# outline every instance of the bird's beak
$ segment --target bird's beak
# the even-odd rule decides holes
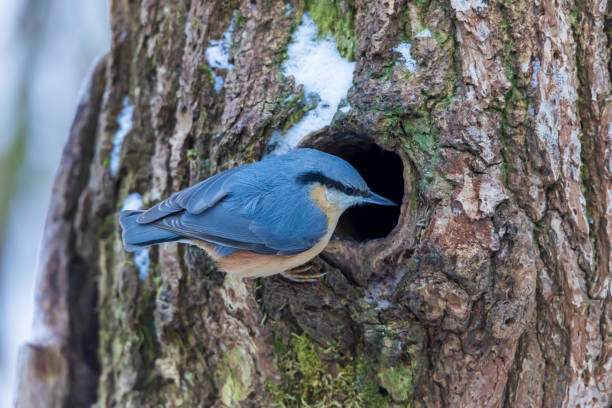
[[[365,204],[371,204],[387,206],[395,206],[399,205],[394,202],[375,193],[371,193],[370,197],[366,197],[361,201]]]

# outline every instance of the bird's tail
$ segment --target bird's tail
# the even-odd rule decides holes
[[[153,225],[140,224],[135,220],[145,211],[136,211],[131,210],[127,211],[121,211],[119,218],[120,224],[123,230],[122,236],[125,249],[131,252],[137,251],[151,245],[179,240],[181,236],[157,227]]]

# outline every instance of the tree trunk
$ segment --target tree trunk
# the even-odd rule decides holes
[[[275,406],[575,407],[608,407],[612,402],[612,150],[612,116],[610,42],[611,5],[597,1],[383,1],[314,0],[286,3],[277,0],[143,1],[111,0],[112,48],[92,73],[88,91],[78,110],[57,178],[47,224],[38,290],[39,336],[22,352],[18,406],[29,406]],[[244,281],[219,272],[200,249],[172,243],[150,249],[148,266],[123,250],[116,215],[130,193],[139,192],[147,207],[175,192],[227,168],[258,160],[312,107],[305,90],[282,70],[289,44],[306,11],[324,34],[333,34],[343,56],[355,61],[351,91],[329,125],[307,136],[300,143],[342,156],[357,167],[375,191],[402,202],[401,210],[362,207],[344,215],[333,240],[312,266],[328,273],[316,283],[297,284],[275,277]],[[205,51],[225,35],[231,42],[229,65],[212,64]],[[112,159],[113,143],[120,147],[120,160]],[[117,133],[127,133],[123,145],[117,143]]]

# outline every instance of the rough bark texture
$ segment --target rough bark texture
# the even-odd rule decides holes
[[[556,407],[608,407],[612,402],[612,113],[610,53],[612,6],[600,0],[422,1],[315,0],[286,6],[283,1],[144,1],[111,0],[112,48],[92,75],[89,95],[80,105],[57,179],[47,227],[38,300],[48,337],[24,348],[19,399],[21,406],[259,406],[301,406]],[[360,224],[383,215],[372,208],[342,222],[338,234],[313,266],[328,272],[325,278],[314,284],[294,284],[277,277],[244,281],[219,273],[200,249],[169,243],[152,250],[148,278],[140,280],[131,255],[122,250],[117,212],[128,193],[141,192],[146,206],[219,171],[262,158],[274,130],[289,127],[304,110],[303,92],[280,70],[291,35],[308,9],[321,30],[332,32],[356,65],[347,113],[338,113],[329,127],[305,139],[302,144],[338,154],[371,173],[372,184],[402,176],[403,200],[396,226],[383,239],[369,239]],[[217,94],[205,51],[211,40],[218,40],[234,19],[230,71],[214,70],[226,84]],[[118,178],[111,177],[107,162],[124,97],[135,105],[132,128],[123,145]],[[410,74],[393,49],[402,41],[410,41],[418,69]],[[415,36],[426,27],[432,36]]]

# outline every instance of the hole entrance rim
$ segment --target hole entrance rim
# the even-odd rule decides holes
[[[399,204],[394,207],[367,205],[348,208],[340,218],[332,239],[347,242],[354,242],[361,245],[376,241],[387,239],[393,235],[400,223],[400,218],[403,213],[406,186],[405,175],[405,167],[409,165],[400,154],[378,143],[370,137],[362,135],[348,134],[341,134],[324,138],[320,137],[313,143],[302,147],[311,147],[341,157],[355,167],[365,180],[372,191]]]

